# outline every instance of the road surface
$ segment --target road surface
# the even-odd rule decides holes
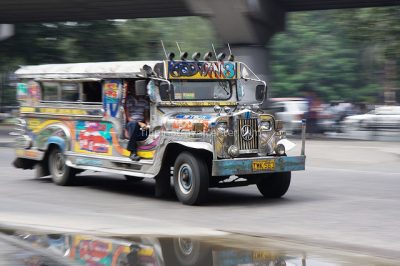
[[[145,181],[135,184],[126,182],[122,176],[88,172],[81,173],[78,184],[72,187],[54,186],[49,178],[35,180],[33,171],[15,169],[10,165],[14,155],[12,148],[0,147],[0,224],[23,226],[66,231],[83,231],[91,233],[112,235],[142,233],[155,234],[212,234],[217,235],[224,231],[244,233],[252,235],[285,238],[293,241],[360,252],[400,260],[400,142],[338,141],[314,140],[307,143],[307,171],[293,173],[291,186],[284,199],[274,200],[264,200],[255,186],[224,189],[211,189],[209,203],[205,206],[195,207],[181,205],[176,198],[162,200],[154,197],[154,184],[152,180]]]

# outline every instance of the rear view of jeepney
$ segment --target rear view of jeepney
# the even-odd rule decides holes
[[[286,138],[282,123],[272,115],[263,112],[259,107],[267,96],[267,84],[258,78],[246,64],[230,60],[224,61],[222,55],[215,61],[210,61],[210,55],[200,62],[197,56],[190,60],[183,56],[180,60],[145,61],[43,65],[23,67],[15,73],[20,79],[17,90],[21,106],[16,131],[16,159],[14,164],[17,168],[28,169],[36,168],[36,177],[50,175],[57,185],[70,185],[77,175],[86,170],[124,175],[128,180],[138,182],[145,178],[153,178],[156,182],[156,196],[170,195],[172,185],[178,198],[182,203],[190,205],[200,204],[207,200],[208,189],[213,187],[222,188],[236,186],[256,185],[264,197],[279,198],[287,192],[291,179],[291,171],[305,170],[305,122],[303,126],[301,154],[292,157],[287,154],[295,145]],[[128,89],[135,89],[135,94],[148,99],[149,137],[145,140],[137,143],[138,162],[131,160],[127,148],[129,140],[125,133],[126,119],[124,110]]]

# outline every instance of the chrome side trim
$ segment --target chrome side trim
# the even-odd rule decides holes
[[[213,147],[211,143],[205,142],[193,142],[177,141],[173,141],[169,143],[176,143],[189,148],[198,149],[203,149],[208,151],[213,152]]]
[[[154,160],[141,159],[140,161],[133,161],[130,159],[126,157],[107,156],[103,156],[92,154],[94,155],[75,153],[77,152],[65,152],[65,156],[76,157],[90,158],[93,159],[106,160],[111,162],[124,163],[138,165],[150,165],[154,164]]]
[[[157,175],[152,174],[148,174],[139,172],[128,171],[124,170],[111,169],[107,168],[92,166],[77,165],[72,163],[70,160],[67,160],[66,163],[67,166],[78,169],[89,170],[100,172],[104,172],[117,174],[134,176],[148,178],[153,178]]]

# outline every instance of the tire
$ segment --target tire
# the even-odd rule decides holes
[[[264,197],[269,198],[279,198],[281,197],[287,192],[290,185],[291,177],[291,172],[278,172],[280,173],[275,173],[267,174],[264,176],[262,178],[257,184],[257,186],[260,192]]]
[[[161,239],[160,242],[162,247],[162,251],[164,259],[167,265],[195,266],[212,265],[212,251],[209,245],[205,244],[198,240],[189,238],[175,238],[171,239]]]
[[[139,182],[143,180],[145,178],[143,177],[138,177],[134,176],[124,175],[124,177],[125,177],[127,181],[132,182]]]
[[[200,157],[192,154],[188,152],[182,152],[175,161],[174,168],[173,176],[174,184],[174,188],[179,201],[186,205],[198,205],[205,202],[207,198],[208,191],[209,185],[209,175],[207,165],[205,161]]]
[[[52,177],[53,182],[58,185],[63,186],[71,185],[73,182],[76,173],[74,168],[68,167],[65,163],[65,157],[62,151],[59,147],[55,147],[50,150],[49,159],[48,157],[49,169],[50,173]]]

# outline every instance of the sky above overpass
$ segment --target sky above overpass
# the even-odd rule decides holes
[[[59,21],[79,21],[88,20],[141,18],[154,17],[189,16],[205,14],[200,12],[193,8],[195,0],[136,0],[134,1],[128,0],[36,0],[0,0],[0,23],[40,22]],[[300,11],[326,9],[366,7],[400,5],[400,0],[274,0],[275,4],[280,7],[285,11]],[[246,0],[248,6],[257,5],[260,0]],[[227,0],[226,3],[231,3]]]

